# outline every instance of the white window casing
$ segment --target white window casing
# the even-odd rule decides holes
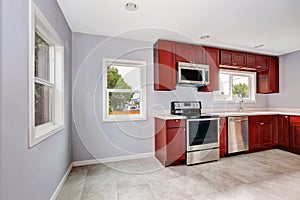
[[[146,62],[144,61],[126,60],[118,59],[114,59],[104,58],[103,61],[103,71],[102,76],[103,84],[102,88],[103,92],[102,97],[103,95],[103,122],[128,121],[132,121],[145,120],[147,119],[146,114]],[[140,76],[138,81],[139,81],[139,85],[138,89],[134,88],[135,89],[108,89],[107,86],[107,68],[110,64],[115,65],[127,67],[132,67],[139,68],[140,70]],[[109,115],[109,92],[128,93],[134,93],[138,92],[140,95],[140,114],[115,115]]]
[[[226,98],[224,94],[223,96],[220,91],[214,92],[213,96],[214,98],[214,103],[222,103],[226,102],[227,103],[236,103],[240,101],[236,99],[233,99],[232,89],[233,85],[233,76],[237,76],[248,77],[249,81],[248,85],[249,91],[249,98],[243,98],[243,101],[246,103],[255,103],[256,101],[256,73],[254,72],[243,71],[222,69],[220,71],[220,75],[223,74],[229,75],[229,89],[230,97],[228,98]],[[220,79],[220,90],[222,87],[222,82]]]
[[[29,1],[29,71],[29,139],[29,148],[37,144],[47,138],[56,133],[64,128],[64,46],[63,42],[47,20],[42,13],[32,1]],[[52,88],[51,101],[50,99],[51,107],[51,121],[37,126],[35,126],[35,82]],[[49,76],[49,81],[46,81],[40,78],[36,77],[34,72],[35,68],[35,31],[50,45],[49,50]]]

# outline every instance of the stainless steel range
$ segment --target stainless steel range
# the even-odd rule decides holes
[[[218,160],[219,158],[219,118],[218,116],[203,114],[201,112],[202,107],[200,101],[179,101],[175,102],[171,102],[171,114],[178,115],[182,115],[187,117],[186,124],[186,164],[189,165],[206,162]]]

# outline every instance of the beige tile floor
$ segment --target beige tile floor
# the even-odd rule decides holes
[[[255,199],[300,199],[300,156],[280,150],[276,149],[256,153],[246,154],[226,158],[213,162],[191,166],[182,165],[165,168],[154,158],[148,158],[79,167],[73,168],[60,193],[57,199],[62,200],[170,200],[185,200],[224,199],[248,200]]]

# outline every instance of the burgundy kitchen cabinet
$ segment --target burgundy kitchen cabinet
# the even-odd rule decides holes
[[[185,125],[185,120],[181,119],[164,120],[159,118],[155,118],[155,155],[160,162],[165,166],[173,165],[185,162],[186,148]]]
[[[265,93],[263,94],[272,93],[279,93],[279,68],[278,57],[267,57],[268,59],[268,70],[260,72],[257,73],[257,93]]]
[[[220,71],[219,64],[219,49],[215,48],[205,47],[207,64],[210,66],[210,72],[209,83],[207,86],[198,88],[198,91],[208,92],[215,91],[219,90],[219,75]]]
[[[246,66],[246,62],[247,54],[243,52],[232,51],[228,50],[220,50],[220,65],[230,66],[228,68],[237,68]],[[228,67],[224,67],[226,68]]]
[[[290,138],[289,136],[290,141],[289,142],[290,148],[294,149],[293,150],[293,152],[300,153],[300,116],[290,116],[290,121],[289,134]]]
[[[154,45],[154,90],[174,90],[176,87],[176,71],[175,50],[175,42],[163,40],[158,40]]]
[[[289,116],[287,115],[279,115],[278,118],[278,145],[282,147],[289,147]]]
[[[251,54],[247,53],[247,65],[246,63],[247,67],[252,68],[256,70],[257,65],[256,64],[256,55],[255,54]]]
[[[220,148],[220,158],[223,158],[227,152],[227,122],[226,117],[221,117],[220,120],[220,136],[219,140]]]
[[[259,70],[264,71],[268,69],[268,56],[258,55],[256,55],[256,66],[257,70]]]
[[[248,117],[249,121],[248,125],[249,135],[249,149],[250,151],[264,149],[269,149],[274,147],[275,145],[274,139],[275,131],[275,123],[273,123],[273,116],[265,115],[267,116],[250,116]]]
[[[201,45],[196,45],[181,43],[176,43],[176,48],[175,46],[176,52],[176,62],[189,62],[194,63],[205,64],[206,62],[206,55],[204,47],[200,46]]]

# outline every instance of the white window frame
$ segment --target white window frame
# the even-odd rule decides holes
[[[103,61],[103,74],[102,72],[103,86],[102,88],[103,92],[103,122],[127,121],[134,121],[145,120],[147,119],[146,112],[147,112],[146,107],[147,104],[146,99],[146,62],[144,61],[129,60],[117,59],[104,58]],[[135,89],[130,90],[126,89],[107,89],[107,66],[112,65],[110,64],[115,63],[120,66],[129,67],[136,67],[140,68],[140,81],[141,85],[139,90],[133,90]],[[109,95],[108,95],[110,91],[117,92],[135,92],[135,91],[140,93],[140,114],[124,115],[109,115]]]
[[[32,147],[42,141],[54,134],[58,132],[64,128],[64,43],[36,5],[31,1],[29,1],[29,147]],[[40,83],[44,85],[50,84],[53,89],[53,95],[51,111],[52,117],[50,122],[35,126],[35,82]],[[49,66],[54,69],[50,69],[50,81],[45,81],[36,77],[34,72],[35,68],[35,34],[36,30],[42,38],[50,45],[50,57]]]
[[[230,89],[232,89],[232,77],[233,75],[240,76],[245,76],[249,77],[249,93],[250,97],[249,99],[247,98],[243,99],[244,103],[256,103],[256,72],[242,71],[234,70],[220,69],[220,74],[229,74],[231,78],[230,79]],[[214,93],[214,103],[225,103],[223,102],[230,103],[236,103],[240,101],[236,99],[227,99],[225,98],[227,97],[221,98],[223,99],[217,98],[215,97],[221,95],[219,91],[218,91]],[[219,82],[220,82],[221,85],[221,79]],[[232,90],[231,91],[232,93]],[[232,94],[231,95],[232,97]]]

